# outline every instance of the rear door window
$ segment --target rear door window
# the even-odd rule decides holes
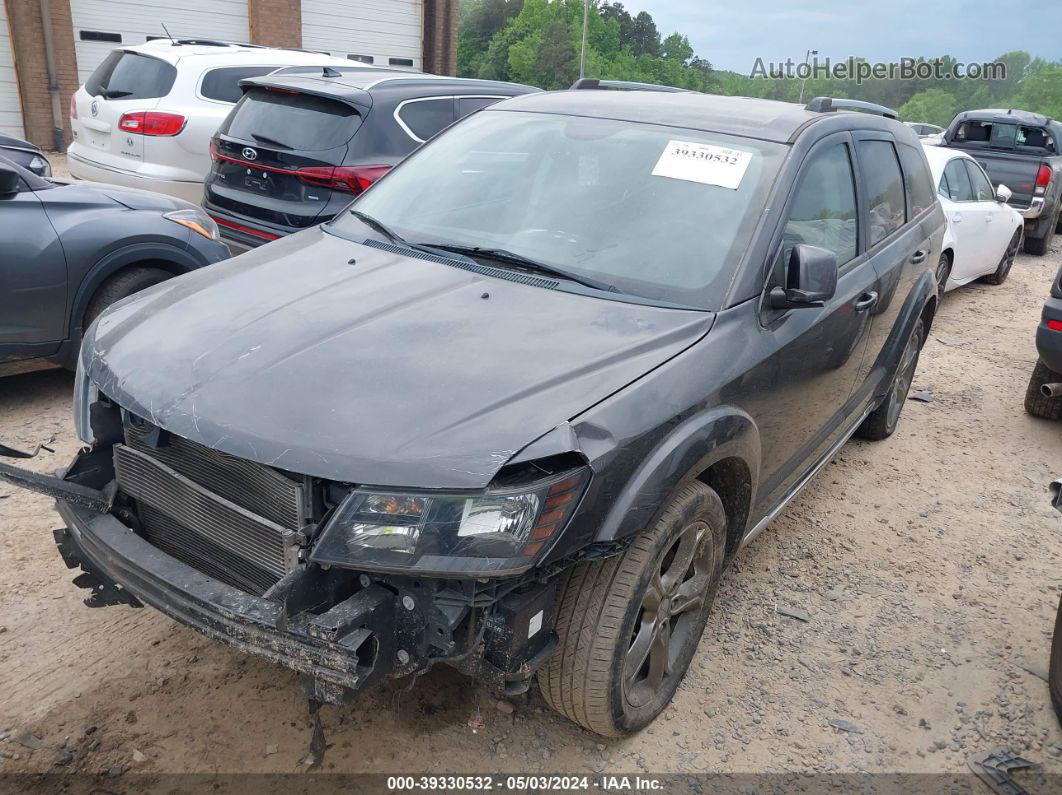
[[[159,98],[167,95],[172,87],[178,73],[174,66],[162,60],[141,54],[115,50],[94,71],[85,84],[86,91],[93,96],[103,96],[109,99],[140,99]]]
[[[921,153],[912,147],[901,144],[898,149],[903,170],[911,217],[915,216],[936,202],[931,173]]]
[[[968,172],[964,165],[963,158],[955,158],[946,165],[943,175],[942,185],[946,190],[946,194],[951,200],[959,202],[972,201],[974,195]]]
[[[424,142],[435,135],[454,121],[454,97],[408,100],[401,105],[397,112],[397,118],[410,136],[419,142]]]
[[[891,142],[878,140],[860,140],[858,145],[864,180],[869,226],[868,247],[872,247],[901,227],[906,221],[905,194],[902,176],[895,149]]]
[[[240,66],[238,67],[226,67],[214,69],[207,72],[202,79],[200,90],[201,95],[205,98],[235,104],[242,96],[242,91],[239,86],[239,80],[265,75],[273,71],[278,67],[272,66]]]
[[[974,161],[963,159],[971,183],[973,200],[978,201],[994,201],[994,192],[989,181],[980,167]]]
[[[262,88],[252,88],[241,99],[220,129],[221,133],[244,141],[255,142],[272,149],[285,149],[315,151],[330,149],[343,145],[353,136],[360,124],[360,116],[354,108],[344,103],[310,94],[273,91]]]

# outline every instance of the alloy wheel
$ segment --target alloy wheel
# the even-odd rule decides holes
[[[889,428],[893,427],[897,421],[912,383],[917,363],[920,340],[918,333],[913,333],[905,349],[892,386],[887,416],[887,421]]]
[[[696,521],[686,526],[656,562],[631,635],[631,642],[623,662],[623,686],[625,697],[631,706],[640,707],[650,702],[676,675],[682,676],[675,663],[691,632],[701,630],[697,618],[707,598],[715,565],[715,545],[710,543],[711,533],[706,522]]]

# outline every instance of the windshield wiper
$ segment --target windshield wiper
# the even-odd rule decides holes
[[[107,99],[115,99],[131,95],[133,91],[115,90],[105,89],[100,92]]]
[[[392,242],[410,248],[417,248],[377,219],[357,209],[350,209],[349,213],[387,238]]]
[[[252,132],[250,136],[257,141],[287,149],[291,149],[291,146],[279,140],[267,136]]]
[[[563,269],[533,259],[521,254],[504,249],[441,243],[420,243],[422,247],[437,249],[473,257],[488,259],[516,266],[525,270],[555,277],[574,282],[593,289],[608,292],[620,292],[616,286],[581,275],[577,275]]]

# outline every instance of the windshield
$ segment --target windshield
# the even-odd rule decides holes
[[[640,297],[715,309],[719,304],[761,212],[769,185],[786,151],[782,145],[684,129],[606,119],[508,111],[481,111],[430,142],[356,201],[356,208],[411,243],[500,249]],[[329,226],[329,231],[362,240],[368,227],[351,213],[342,213]]]

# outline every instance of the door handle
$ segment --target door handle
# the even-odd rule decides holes
[[[918,250],[911,256],[910,261],[913,264],[919,264],[925,261],[927,256],[928,251],[922,250]]]
[[[878,300],[878,294],[875,290],[870,292],[864,293],[856,300],[853,307],[856,312],[860,312],[868,310],[876,304]]]
[[[957,213],[953,214],[952,219],[953,223],[958,224],[962,222],[962,216],[960,213]]]

